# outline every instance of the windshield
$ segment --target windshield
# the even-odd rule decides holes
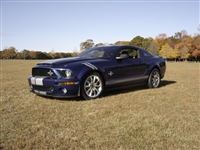
[[[84,51],[80,54],[76,57],[85,58],[98,58],[109,59],[113,56],[115,49],[111,47],[95,47],[88,49]]]

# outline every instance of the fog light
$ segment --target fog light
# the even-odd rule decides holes
[[[62,90],[65,95],[67,93],[67,89],[65,88],[62,89]]]
[[[52,87],[50,87],[50,91],[53,92],[54,88]]]

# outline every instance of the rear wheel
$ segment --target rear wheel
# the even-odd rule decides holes
[[[158,70],[159,69],[153,69],[149,77],[148,82],[148,87],[151,88],[157,88],[159,86],[161,78],[160,80],[160,74]]]
[[[87,100],[93,99],[97,98],[101,96],[104,90],[104,85],[103,80],[100,74],[96,72],[92,72],[88,74],[83,78],[83,81],[81,85],[81,93],[83,98]]]

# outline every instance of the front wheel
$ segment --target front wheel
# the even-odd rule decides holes
[[[101,96],[104,90],[104,85],[103,80],[100,74],[96,72],[92,72],[88,74],[83,78],[83,81],[81,85],[81,93],[83,98],[87,100],[94,99]]]
[[[159,86],[161,78],[160,79],[160,74],[158,70],[159,69],[153,69],[151,73],[150,74],[148,81],[148,87],[151,88],[157,88]]]

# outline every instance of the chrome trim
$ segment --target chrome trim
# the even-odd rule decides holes
[[[114,80],[106,81],[106,85],[111,85],[121,83],[134,81],[139,80],[148,79],[148,75],[145,76],[139,77],[138,77],[124,78],[126,79],[122,78],[124,79],[120,79]]]

